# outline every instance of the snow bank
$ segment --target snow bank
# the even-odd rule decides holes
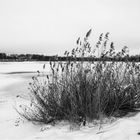
[[[22,78],[18,78],[14,77],[14,78],[6,75],[0,74],[0,89],[6,88],[5,87],[15,83],[17,83],[21,81],[23,81],[23,79]]]
[[[48,125],[36,125],[29,122],[20,117],[14,108],[16,106],[15,101],[17,98],[13,96],[4,96],[8,91],[10,95],[11,94],[11,89],[4,90],[4,87],[8,87],[12,84],[13,91],[12,92],[17,92],[16,88],[23,90],[25,93],[24,89],[27,88],[24,84],[18,84],[22,81],[24,83],[28,79],[21,78],[18,74],[15,78],[11,75],[5,75],[1,73],[5,72],[26,71],[37,71],[40,65],[40,69],[42,69],[42,62],[41,64],[37,64],[33,63],[30,65],[26,62],[27,63],[15,63],[14,66],[10,64],[4,64],[5,66],[4,67],[1,63],[0,66],[0,99],[0,140],[86,140],[136,140],[140,140],[140,135],[137,134],[140,132],[140,113],[139,113],[135,116],[123,118],[116,121],[111,124],[107,124],[102,127],[103,128],[99,130],[99,126],[92,126],[81,127],[81,129],[70,130],[70,125],[67,123],[62,123],[64,122],[59,123],[54,126]]]
[[[140,139],[140,135],[138,135],[138,132],[140,132],[140,114],[135,115],[137,116],[123,118],[113,122],[113,123],[104,124],[100,130],[99,131],[99,126],[95,126],[90,124],[89,126],[81,127],[80,129],[70,130],[70,126],[69,124],[65,122],[61,122],[55,125],[56,126],[46,125],[36,125],[21,118],[17,113],[12,106],[13,102],[13,100],[9,101],[5,104],[4,102],[1,110],[0,121],[0,139],[5,140],[37,140],[35,139],[42,140],[86,140],[134,140],[138,140]]]

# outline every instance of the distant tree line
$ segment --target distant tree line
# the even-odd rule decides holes
[[[55,55],[53,56],[49,56],[37,54],[12,54],[0,53],[0,61],[127,61],[125,60],[130,61],[140,62],[140,55],[136,55],[121,57],[102,57],[98,58],[94,57],[80,57],[64,56],[59,56]]]

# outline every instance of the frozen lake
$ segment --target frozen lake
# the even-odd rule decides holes
[[[42,71],[43,69],[43,64],[48,64],[49,67],[49,63],[47,62],[0,62],[0,74],[8,73],[13,72],[37,72],[35,71],[40,70]]]
[[[27,92],[28,84],[30,81],[32,76],[35,76],[37,73],[37,71],[44,72],[49,72],[49,63],[47,62],[0,62],[0,92],[1,98],[6,95],[8,96],[12,95],[21,94],[18,92]],[[43,66],[45,63],[46,65],[45,69],[43,69]]]

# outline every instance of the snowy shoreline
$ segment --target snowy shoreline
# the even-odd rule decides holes
[[[38,68],[36,64],[34,64],[35,67],[33,68],[33,64],[31,67],[24,70],[25,73],[16,73],[16,72],[21,70],[21,69],[26,66],[24,65],[29,66],[29,64],[22,64],[17,63],[20,65],[13,65],[16,66],[11,68],[11,67],[7,65],[3,66],[3,70],[9,67],[10,67],[7,71],[11,72],[15,72],[15,74],[11,74],[7,75],[6,74],[2,74],[2,72],[6,72],[1,70],[0,79],[0,133],[0,139],[3,140],[36,140],[36,139],[40,140],[44,139],[51,140],[85,140],[139,140],[140,138],[138,134],[140,131],[140,113],[134,116],[130,117],[126,117],[118,120],[112,123],[111,123],[104,124],[100,131],[98,126],[91,126],[91,125],[79,128],[74,130],[70,130],[70,125],[67,123],[60,122],[54,126],[48,125],[36,125],[21,118],[15,110],[14,107],[16,99],[16,95],[20,94],[28,94],[28,84],[34,74],[35,73],[26,73],[29,69],[35,71],[37,71],[36,67],[37,68]],[[42,64],[43,63],[39,64],[41,70],[42,68]],[[1,69],[2,65],[0,65]]]

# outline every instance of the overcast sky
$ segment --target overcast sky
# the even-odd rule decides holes
[[[15,53],[41,53],[51,55],[59,54],[60,56],[65,50],[69,50],[75,47],[75,42],[80,35],[82,38],[91,27],[93,30],[91,40],[97,40],[100,33],[110,32],[110,40],[114,42],[117,49],[119,49],[124,46],[128,46],[131,53],[140,54],[140,0],[0,0],[0,52]]]

